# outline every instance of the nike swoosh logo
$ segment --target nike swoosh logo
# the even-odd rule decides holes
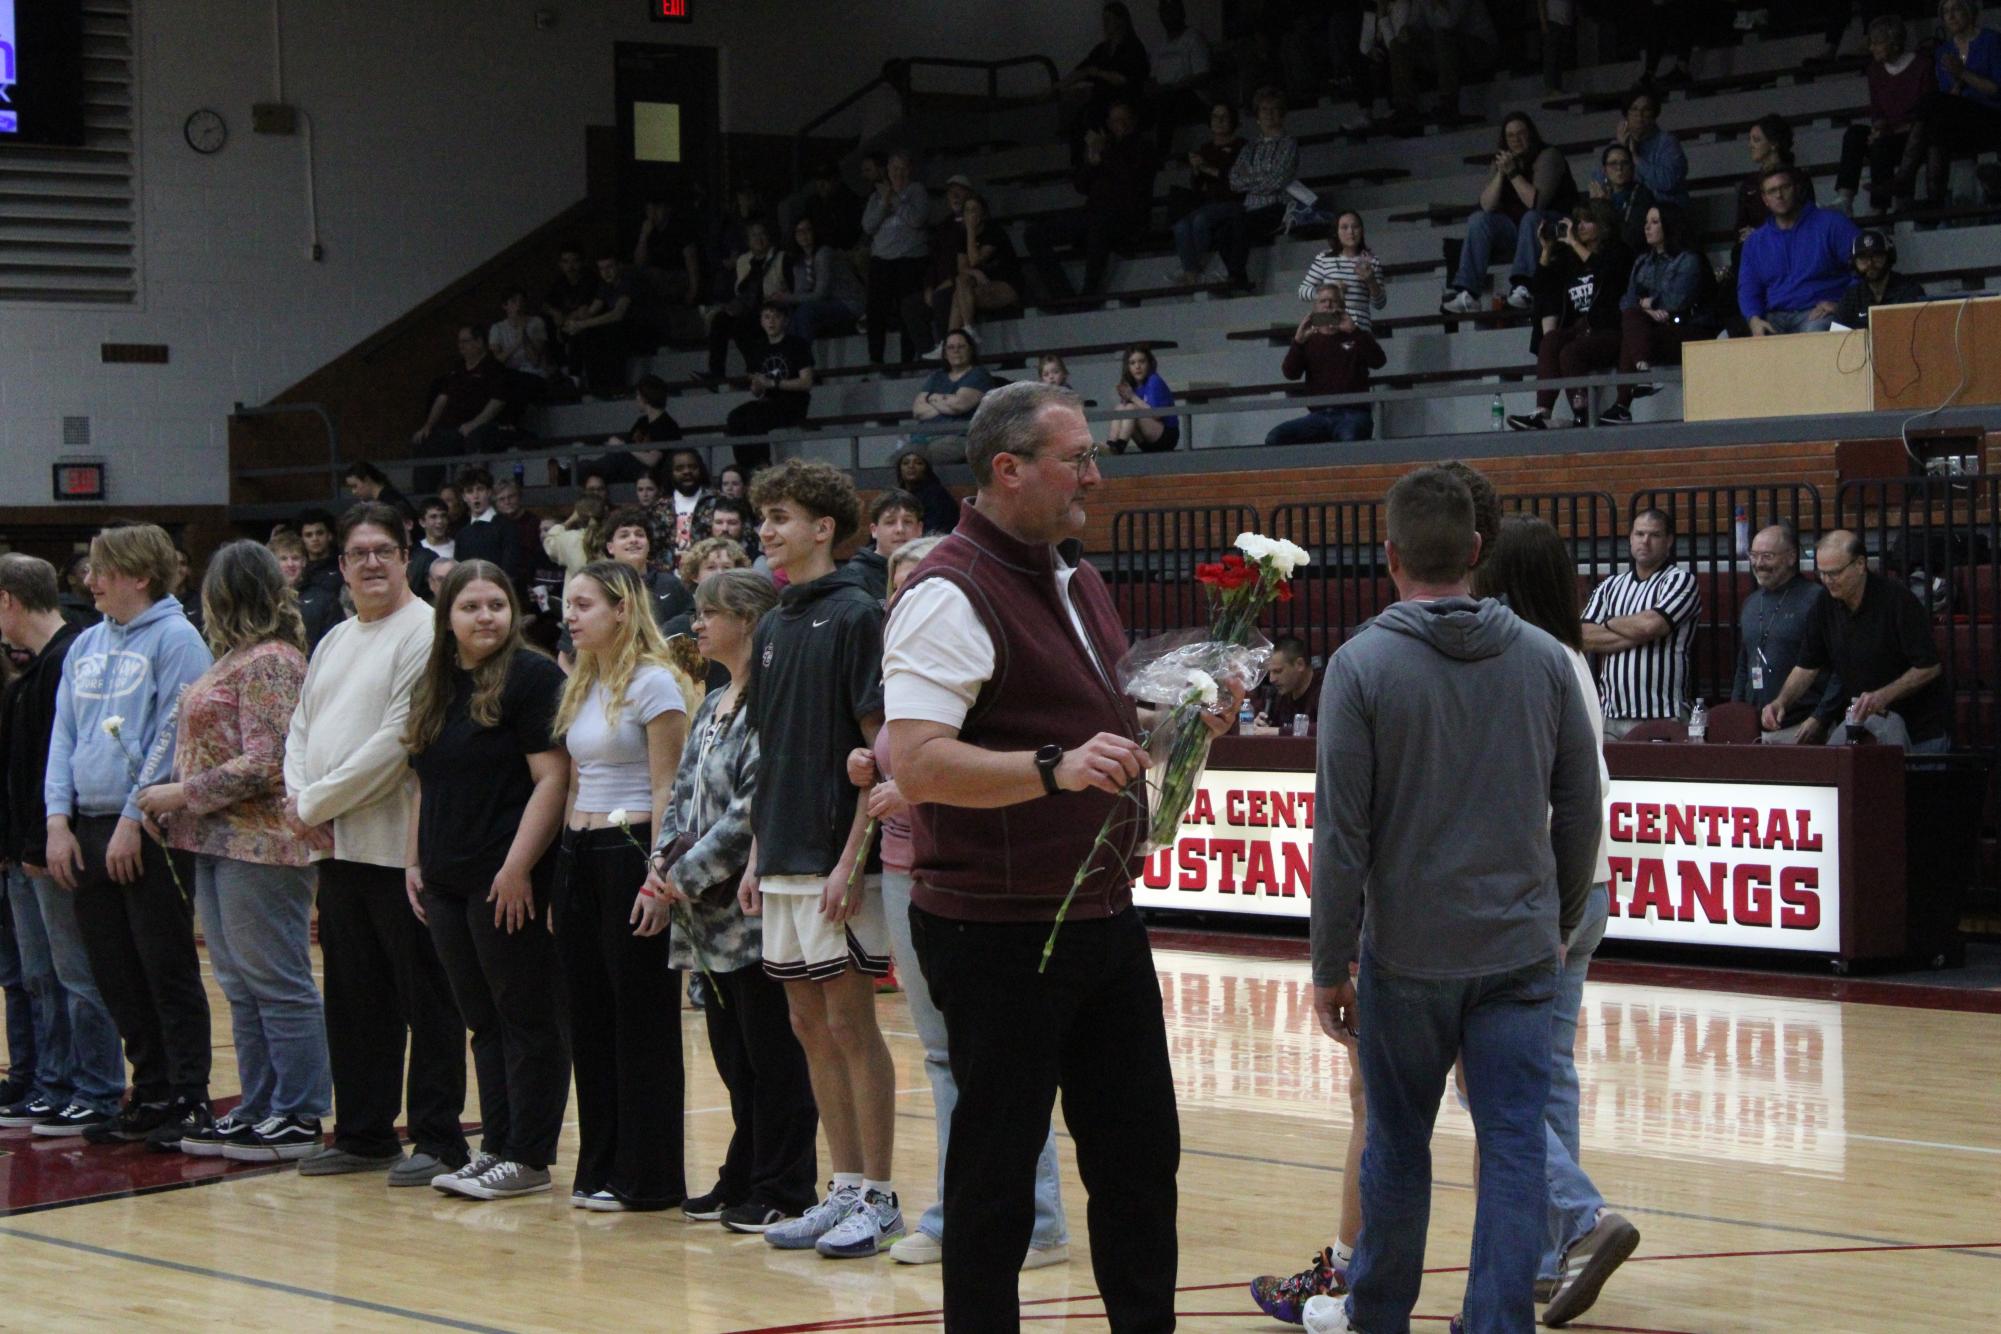
[[[817,620],[812,622],[812,628],[819,628],[830,623],[831,618],[824,620]]]

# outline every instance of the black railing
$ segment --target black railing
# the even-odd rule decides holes
[[[1624,532],[1620,524],[1618,507],[1613,495],[1604,491],[1582,491],[1574,492],[1544,492],[1501,496],[1503,511],[1528,513],[1547,522],[1570,544],[1580,577],[1581,591],[1586,591],[1616,571],[1624,550]]]
[[[1384,525],[1381,501],[1369,500],[1299,503],[1277,506],[1271,512],[1266,531],[1307,549],[1313,561],[1294,577],[1292,601],[1273,604],[1267,614],[1268,633],[1302,638],[1315,658],[1331,655],[1351,633],[1396,599],[1383,560]]]
[[[999,74],[1004,69],[1025,66],[1040,66],[1048,76],[1048,93],[1052,95],[1061,75],[1052,59],[1042,55],[1024,55],[995,60],[920,56],[888,60],[877,75],[802,126],[795,136],[793,152],[794,179],[803,179],[806,150],[814,132],[857,104],[879,88],[889,88],[907,101],[913,91],[911,74],[918,68],[981,69],[987,74],[987,99],[990,104],[999,101]]]
[[[1129,635],[1132,639],[1207,624],[1206,597],[1194,578],[1196,564],[1215,561],[1232,549],[1238,534],[1258,529],[1258,513],[1248,505],[1224,505],[1124,510],[1113,516],[1110,583]]]

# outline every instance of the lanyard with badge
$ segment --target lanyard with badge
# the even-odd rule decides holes
[[[1796,577],[1778,600],[1779,606],[1763,618],[1759,637],[1754,649],[1754,660],[1750,666],[1750,683],[1753,691],[1762,691],[1765,687],[1766,668],[1768,663],[1765,651],[1765,645],[1775,622],[1783,617],[1793,597],[1793,587],[1804,582]]]

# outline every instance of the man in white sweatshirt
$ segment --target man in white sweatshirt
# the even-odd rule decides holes
[[[403,876],[411,773],[402,739],[414,687],[432,646],[432,610],[408,588],[405,528],[397,511],[378,502],[351,507],[340,519],[336,551],[357,614],[331,630],[313,654],[286,746],[287,814],[299,831],[331,822],[335,846],[331,858],[319,862],[319,923],[325,970],[326,1019],[336,1106],[333,1144],[299,1163],[302,1176],[389,1169],[389,1185],[418,1186],[465,1165],[470,1154],[459,1123],[465,1100],[465,1029],[429,936],[405,897]],[[394,1130],[401,1097],[406,1033],[409,1041],[408,1120],[414,1150],[406,1160]]]

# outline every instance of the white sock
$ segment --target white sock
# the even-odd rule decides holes
[[[1333,1247],[1334,1257],[1337,1265],[1344,1266],[1350,1263],[1353,1257],[1353,1247],[1337,1240]]]
[[[873,1193],[887,1199],[895,1195],[893,1184],[888,1181],[863,1180],[862,1186],[864,1193]]]
[[[836,1192],[844,1188],[862,1189],[863,1184],[863,1174],[835,1172],[832,1176],[833,1187]]]

